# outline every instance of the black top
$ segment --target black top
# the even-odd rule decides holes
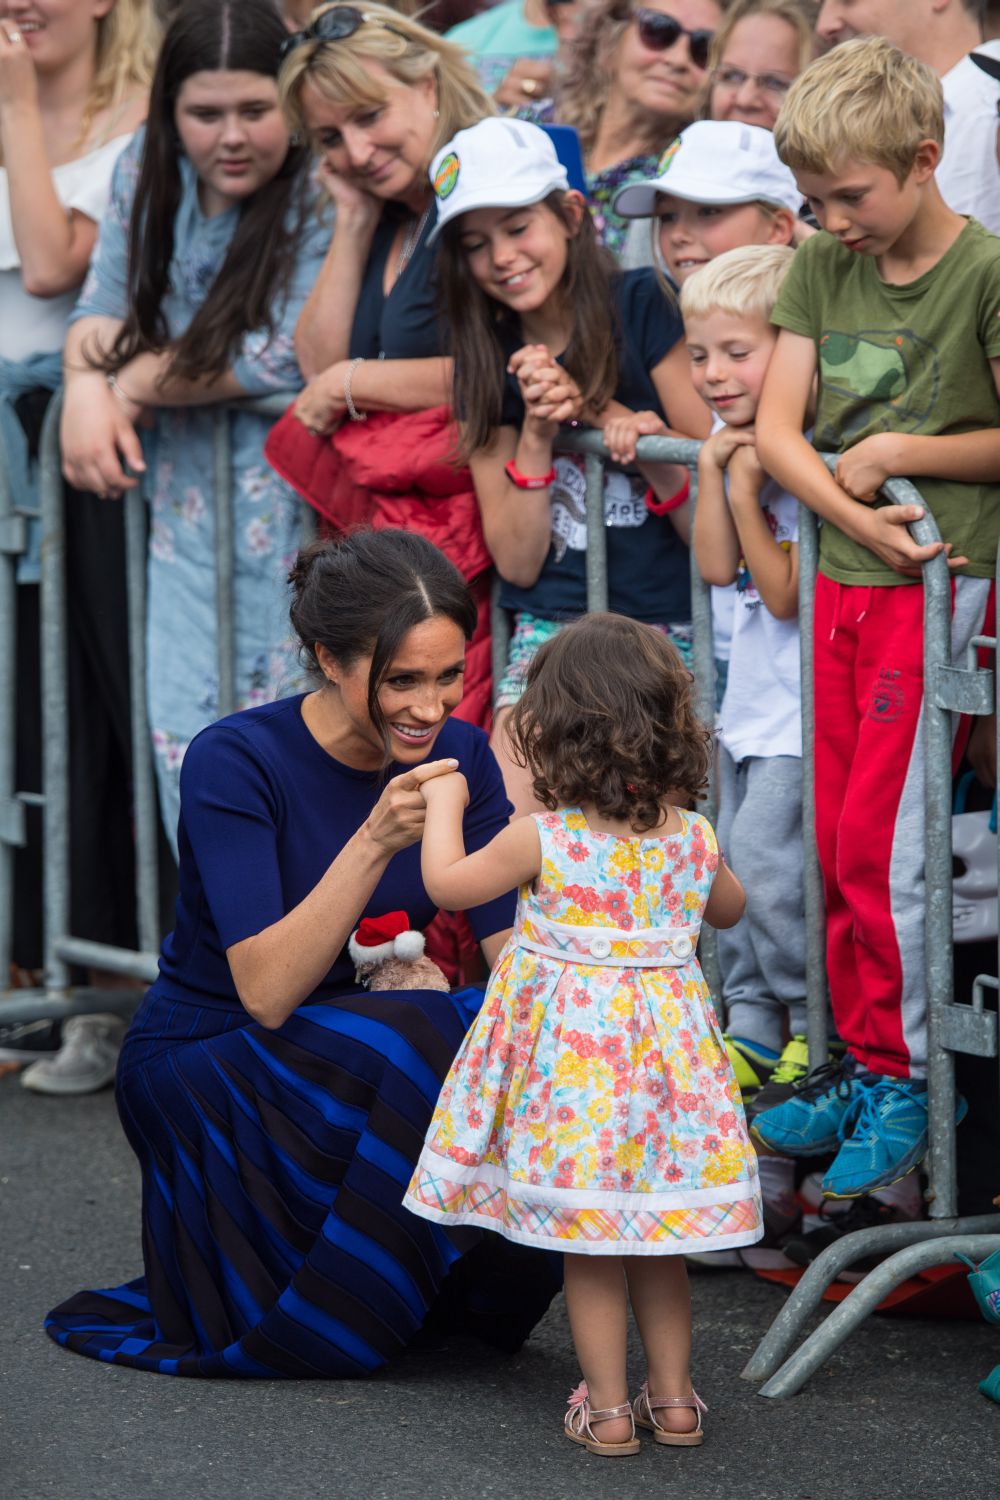
[[[383,279],[391,245],[402,218],[406,219],[408,229],[412,227],[412,217],[392,204],[386,206],[375,232],[362,281],[350,339],[350,357],[398,359],[430,358],[444,354],[443,322],[438,303],[438,281],[435,269],[435,247],[428,248],[427,241],[436,221],[433,210],[427,217],[412,255],[387,296],[383,290]]]

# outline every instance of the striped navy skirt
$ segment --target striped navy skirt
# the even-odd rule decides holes
[[[57,1343],[92,1358],[170,1374],[211,1377],[353,1378],[374,1371],[405,1347],[424,1326],[478,1334],[504,1349],[518,1348],[559,1288],[560,1259],[469,1230],[444,1230],[408,1212],[401,1204],[445,1075],[483,996],[474,990],[449,995],[426,991],[368,993],[301,1007],[275,1032],[253,1023],[245,1013],[172,1002],[150,993],[137,1014],[123,1047],[116,1088],[119,1117],[142,1168],[143,1277],[113,1289],[79,1292],[50,1313],[44,1326]]]

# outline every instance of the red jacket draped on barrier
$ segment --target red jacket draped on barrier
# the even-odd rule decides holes
[[[372,412],[366,422],[346,422],[330,437],[313,437],[289,410],[270,432],[264,454],[272,466],[337,531],[366,522],[376,528],[399,527],[426,536],[457,566],[472,589],[478,612],[477,626],[467,653],[464,695],[456,715],[489,730],[491,718],[491,686],[489,584],[491,561],[483,536],[478,506],[469,469],[456,466],[452,455],[458,441],[450,407],[402,413]]]

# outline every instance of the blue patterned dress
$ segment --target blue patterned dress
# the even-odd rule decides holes
[[[619,837],[591,830],[581,811],[536,815],[543,861],[540,877],[521,890],[514,930],[498,961],[482,1008],[451,1068],[404,1202],[412,1211],[434,1221],[491,1228],[517,1243],[584,1254],[671,1254],[747,1245],[761,1238],[762,1216],[755,1152],[749,1140],[740,1095],[694,949],[718,860],[716,837],[703,816],[681,812],[681,831],[667,837]]]
[[[158,408],[153,432],[140,431],[147,463],[145,490],[151,508],[147,607],[148,701],[163,817],[170,838],[174,840],[179,809],[178,778],[184,751],[196,732],[219,716],[215,598],[213,462],[213,407]],[[304,685],[287,618],[286,573],[305,536],[306,506],[266,463],[261,449],[274,418],[235,412],[228,416],[232,462],[235,569],[236,698],[239,709],[279,698]],[[332,217],[309,213],[299,241],[293,272],[270,334],[265,328],[246,334],[231,369],[248,396],[297,391],[303,383],[292,343],[297,317],[318,276],[332,231]],[[197,176],[187,157],[180,157],[182,193],[174,224],[174,252],[162,311],[172,339],[182,334],[206,299],[225,258],[239,219],[238,207],[208,218],[199,206]],[[124,318],[127,308],[128,235],[145,134],[141,130],[117,163],[109,208],[103,219],[90,271],[71,321],[93,316]]]

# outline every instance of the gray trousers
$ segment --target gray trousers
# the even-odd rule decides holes
[[[727,1032],[778,1051],[784,1046],[786,1023],[790,1035],[806,1032],[805,927],[803,898],[802,787],[801,759],[792,756],[752,757],[736,763],[720,745],[718,840],[725,858],[746,889],[746,913],[735,927],[718,932],[718,950],[722,976],[722,994]]]

